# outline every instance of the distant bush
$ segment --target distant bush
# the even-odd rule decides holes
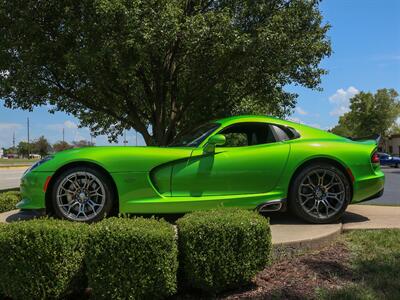
[[[109,218],[93,226],[90,234],[86,262],[89,285],[93,290],[94,299],[146,299],[163,298],[176,292],[177,252],[175,233],[172,226],[166,222],[149,219],[137,218],[133,219],[121,218]]]
[[[46,219],[38,219],[8,224],[1,224],[0,229],[0,291],[6,296],[16,299],[40,299],[59,298],[69,294],[74,291],[79,291],[87,286],[83,276],[83,265],[87,236],[87,225],[58,220]]]
[[[181,271],[183,284],[191,288],[199,289],[207,293],[216,293],[243,285],[248,284],[257,273],[265,267],[269,260],[271,249],[271,236],[268,220],[254,212],[237,209],[220,209],[211,211],[199,211],[187,215],[177,221],[178,229],[178,243]]]
[[[16,205],[20,200],[20,193],[17,191],[10,191],[8,192],[0,193],[0,213],[16,209]]]

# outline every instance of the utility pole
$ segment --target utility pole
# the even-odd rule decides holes
[[[136,137],[136,146],[138,146],[138,133],[135,129]]]
[[[63,127],[62,132],[62,141],[64,144],[65,140],[65,130]]]
[[[13,150],[15,150],[15,130],[13,133]]]
[[[28,150],[27,148],[28,152],[27,150],[28,154],[28,159],[30,159],[30,135],[29,120],[29,116],[27,119],[27,146]]]
[[[126,139],[126,130],[124,130],[124,141],[123,142],[125,147],[127,145],[128,141]]]

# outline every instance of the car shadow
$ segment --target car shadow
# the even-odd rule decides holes
[[[369,218],[359,214],[351,212],[345,212],[345,213],[342,218],[342,223],[357,223],[366,222],[370,220]]]
[[[17,211],[14,213],[6,217],[5,221],[8,223],[10,223],[18,221],[22,221],[31,220],[37,218],[43,217],[44,216],[43,213],[42,213],[35,211],[31,211],[25,210],[27,211]]]
[[[261,215],[269,219],[271,225],[295,224],[307,225],[305,224],[314,225],[299,218],[288,212],[269,212],[267,213],[262,213]],[[43,217],[42,213],[35,211],[16,211],[16,212],[6,217],[5,221],[8,223],[19,221],[23,221]],[[184,216],[183,212],[182,214],[125,214],[119,216],[123,216],[132,218],[137,217],[148,218],[163,219],[172,224],[176,224],[176,221],[180,218]],[[350,212],[346,212],[340,221],[344,223],[357,223],[369,221],[369,219],[365,216]]]

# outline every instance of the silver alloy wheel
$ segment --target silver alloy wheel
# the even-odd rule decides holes
[[[320,219],[327,219],[331,217],[341,210],[346,200],[346,191],[344,182],[338,174],[332,171],[325,169],[318,169],[312,171],[304,177],[299,186],[298,195],[300,204],[304,211],[304,212],[313,217]]]
[[[80,171],[79,172],[75,172],[68,175],[63,179],[57,188],[56,194],[57,200],[57,204],[62,214],[68,219],[76,221],[89,221],[96,217],[103,209],[106,199],[106,195],[104,186],[101,181],[93,173]]]

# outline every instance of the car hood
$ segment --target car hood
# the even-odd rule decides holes
[[[52,159],[38,167],[35,171],[55,171],[64,165],[76,162],[87,162],[94,163],[103,167],[109,172],[145,172],[149,171],[155,167],[168,162],[176,160],[188,158],[194,149],[189,147],[150,147],[142,146],[140,147],[126,146],[117,147],[113,146],[89,147],[72,149],[60,152],[54,155]]]

